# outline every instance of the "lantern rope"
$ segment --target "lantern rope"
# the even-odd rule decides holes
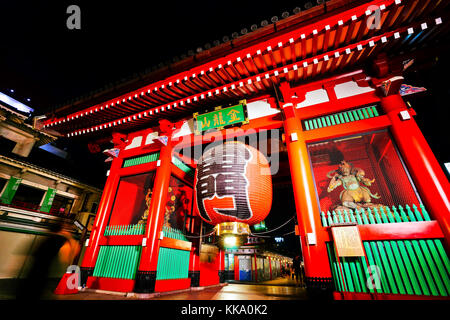
[[[215,228],[213,231],[207,234],[200,236],[195,236],[185,235],[185,237],[190,238],[199,238],[208,237],[212,235],[216,232]]]
[[[289,223],[293,218],[294,220],[294,216],[293,215],[290,219],[278,227],[274,229],[267,231],[256,233],[252,233],[251,235],[257,236],[261,234],[265,234],[270,233],[279,229],[283,227]]]
[[[252,236],[253,236],[261,238],[271,238],[276,236],[263,236],[251,233],[249,234]]]

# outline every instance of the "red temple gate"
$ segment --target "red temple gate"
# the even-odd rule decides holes
[[[45,126],[60,131],[69,137],[107,134],[120,129],[128,133],[114,145],[121,151],[112,163],[94,226],[81,267],[88,287],[127,292],[149,293],[215,284],[224,281],[224,251],[202,244],[199,237],[188,238],[180,229],[200,235],[200,219],[192,210],[193,172],[196,166],[194,157],[181,156],[179,151],[211,142],[219,142],[270,129],[282,129],[287,152],[308,289],[333,290],[335,298],[385,299],[446,297],[450,295],[449,229],[450,212],[449,183],[414,119],[415,112],[405,104],[399,93],[401,81],[401,61],[390,60],[377,54],[408,43],[411,31],[420,30],[422,36],[436,34],[443,23],[441,17],[435,17],[440,6],[429,2],[416,15],[411,13],[417,2],[372,1],[348,10],[340,9],[313,23],[289,29],[281,34],[208,62],[102,104],[46,121]],[[206,105],[236,102],[247,98],[249,123],[195,135],[190,114]],[[364,257],[339,257],[335,251],[331,229],[345,223],[357,226],[364,249]],[[369,17],[367,5],[377,5],[382,12],[382,25],[379,30],[364,28]],[[373,73],[357,69],[350,72],[341,70],[371,58],[375,60]],[[159,127],[142,129],[143,125],[166,117],[175,122],[161,122]],[[339,75],[314,81],[314,77],[338,71]],[[82,117],[92,119],[94,125],[85,127]],[[376,275],[380,285],[367,285]]]

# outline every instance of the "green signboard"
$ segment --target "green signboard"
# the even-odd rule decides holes
[[[214,111],[203,114],[196,113],[193,115],[194,119],[194,130],[195,134],[199,135],[204,131],[211,129],[217,129],[221,130],[225,127],[231,126],[239,124],[245,124],[249,122],[248,120],[246,106],[246,100],[241,100],[238,105],[233,106],[224,108],[218,106]]]
[[[40,211],[45,212],[49,212],[52,206],[53,201],[56,193],[56,190],[51,188],[48,188],[42,204],[40,208]]]
[[[22,180],[21,178],[11,177],[10,178],[0,198],[0,202],[1,202],[5,204],[11,204],[13,198]]]

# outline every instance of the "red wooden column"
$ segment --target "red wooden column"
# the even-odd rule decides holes
[[[284,102],[281,102],[282,111],[284,118],[283,123],[285,134],[285,141],[287,148],[295,203],[301,243],[302,253],[305,265],[306,282],[310,291],[329,289],[332,287],[331,271],[325,242],[326,234],[321,224],[320,215],[310,161],[308,154],[306,143],[303,137],[303,131],[299,115],[292,100],[292,95],[289,84],[285,82],[280,84],[280,88]]]
[[[393,136],[412,177],[426,207],[430,211],[432,218],[437,220],[445,237],[445,241],[448,251],[450,248],[450,203],[449,199],[450,191],[450,185],[447,178],[418,126],[413,118],[408,112],[407,107],[399,93],[384,97],[380,97],[383,110],[388,116],[392,123],[391,132]],[[402,111],[406,118],[402,118]]]
[[[257,257],[255,252],[254,256],[255,264],[255,280],[257,283],[258,279],[258,274],[257,261]]]
[[[191,280],[191,287],[200,287],[200,246],[201,238],[194,238],[191,240],[192,244],[192,248],[190,253],[189,270],[189,277]],[[195,231],[200,229],[201,223],[200,218],[196,217],[193,222],[193,228],[192,233],[197,234]]]
[[[239,260],[237,255],[235,253],[234,258],[234,280],[239,280]]]
[[[223,250],[219,250],[218,256],[219,262],[218,269],[219,281],[220,283],[224,283],[225,281],[225,251]]]
[[[273,279],[272,270],[272,265],[271,258],[270,256],[268,257],[269,263],[270,278],[271,281]]]
[[[86,284],[87,278],[93,275],[93,272],[100,248],[99,244],[104,235],[105,229],[108,223],[108,219],[114,202],[114,196],[118,187],[120,177],[118,173],[119,169],[122,167],[123,159],[119,157],[114,159],[111,165],[110,171],[107,179],[105,185],[91,232],[89,240],[80,269],[81,269],[81,279],[82,285]]]
[[[166,145],[163,145],[160,151],[159,164],[157,168],[153,186],[153,190],[146,227],[144,238],[146,242],[142,249],[141,257],[139,267],[136,276],[135,291],[141,293],[149,293],[154,292],[156,279],[156,274],[159,250],[160,236],[164,220],[165,209],[171,173],[172,148],[170,136]]]

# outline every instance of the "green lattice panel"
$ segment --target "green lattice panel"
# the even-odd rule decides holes
[[[332,114],[326,116],[305,120],[303,121],[304,127],[306,131],[327,127],[347,123],[367,119],[379,116],[379,113],[376,106],[370,106],[343,112]]]
[[[145,224],[136,224],[134,225],[114,225],[106,226],[104,234],[105,236],[120,235],[143,235],[145,231]]]
[[[164,237],[181,240],[185,241],[189,241],[183,233],[183,232],[175,228],[174,228],[163,226],[162,230],[164,233]]]
[[[173,164],[184,172],[191,176],[194,176],[194,172],[195,173],[194,169],[185,164],[185,163],[178,158],[174,156],[172,159],[172,162]]]
[[[153,162],[158,160],[159,158],[159,152],[157,152],[155,153],[149,154],[141,156],[130,158],[125,160],[123,164],[123,167],[129,167],[142,164]]]
[[[141,250],[141,246],[100,246],[100,248],[96,264],[94,269],[93,276],[99,277],[126,279],[134,279],[138,266]]]
[[[160,247],[157,267],[157,271],[156,280],[180,279],[184,279],[188,278],[189,260],[190,255],[190,251],[181,250],[170,248]]]
[[[369,265],[379,267],[379,282],[380,286],[377,293],[396,294],[425,295],[430,296],[450,296],[450,261],[440,239],[428,239],[412,240],[407,239],[403,240],[362,241]],[[424,206],[419,207],[406,205],[389,208],[385,207],[371,210],[348,210],[333,212],[321,213],[322,225],[326,227],[337,223],[352,222],[359,224],[372,224],[395,223],[422,221],[431,221],[430,217]],[[373,288],[367,286],[368,274],[368,266],[364,257],[351,257],[341,258],[337,261],[334,247],[332,243],[328,243],[327,248],[335,285],[338,291],[363,292],[374,292]]]

